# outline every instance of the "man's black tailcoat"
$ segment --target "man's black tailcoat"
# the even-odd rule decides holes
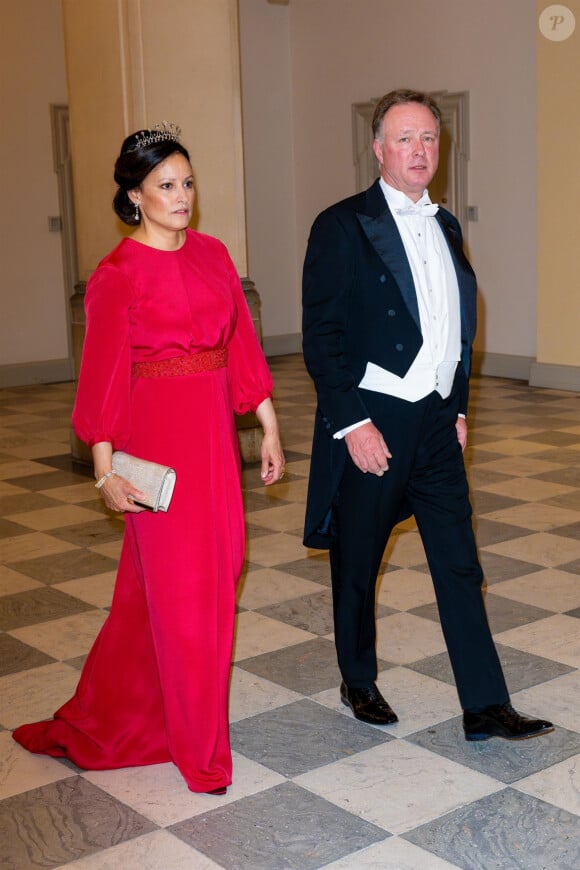
[[[365,406],[364,391],[357,389],[369,361],[401,377],[409,370],[422,344],[418,305],[412,274],[398,229],[377,180],[369,189],[332,206],[320,214],[312,227],[304,268],[303,299],[303,348],[306,366],[315,384],[318,396],[305,527],[304,543],[309,547],[328,548],[330,508],[343,472],[346,449],[344,439],[334,439],[332,434],[370,416]],[[440,207],[436,217],[448,243],[458,279],[461,315],[461,363],[456,381],[460,391],[460,411],[466,413],[471,352],[476,326],[476,282],[474,273],[463,252],[461,228],[453,215]]]

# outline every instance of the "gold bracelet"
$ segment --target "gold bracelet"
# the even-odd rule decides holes
[[[115,471],[111,470],[105,474],[96,482],[95,487],[95,488],[100,489],[111,476],[116,475]]]

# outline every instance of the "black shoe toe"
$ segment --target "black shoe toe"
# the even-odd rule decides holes
[[[485,740],[495,736],[511,740],[527,739],[554,731],[554,725],[547,720],[535,719],[524,716],[515,711],[510,703],[496,705],[491,705],[480,711],[464,711],[463,718],[463,724],[466,740],[471,741]]]
[[[398,717],[379,691],[375,684],[364,688],[349,687],[343,682],[340,688],[340,695],[342,703],[349,707],[357,720],[376,725],[386,725],[398,722]]]

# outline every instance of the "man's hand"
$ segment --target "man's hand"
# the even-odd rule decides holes
[[[351,457],[356,466],[364,473],[369,472],[381,477],[389,469],[388,461],[392,456],[380,432],[372,422],[367,422],[348,433],[344,438]]]
[[[462,417],[458,417],[455,424],[457,434],[457,438],[463,452],[467,444],[467,424],[466,419]]]

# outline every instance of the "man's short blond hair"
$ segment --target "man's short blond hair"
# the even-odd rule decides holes
[[[406,89],[397,89],[385,94],[377,103],[374,112],[372,122],[372,129],[374,138],[380,140],[382,136],[382,125],[385,115],[392,106],[412,103],[417,103],[424,106],[430,110],[436,119],[438,132],[440,131],[442,117],[440,108],[434,99],[427,93]]]

